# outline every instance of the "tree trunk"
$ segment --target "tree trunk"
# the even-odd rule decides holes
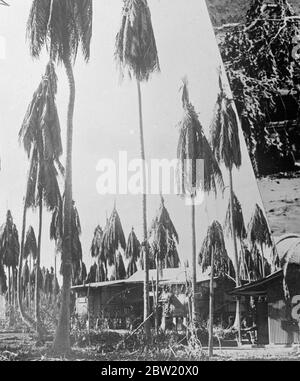
[[[209,341],[208,345],[209,349],[209,357],[213,357],[213,329],[214,309],[214,282],[214,250],[212,250],[211,259],[211,265],[210,284],[210,290],[209,309]]]
[[[158,295],[159,291],[159,280],[160,262],[158,257],[158,253],[157,256],[156,273],[156,295],[155,308],[156,306],[155,315],[155,323],[156,333],[158,336],[159,328],[159,322],[158,305],[159,299]]]
[[[193,322],[197,322],[197,312],[196,293],[196,286],[197,282],[196,271],[196,237],[195,216],[195,208],[194,199],[193,196],[191,200],[192,202],[191,210],[192,236],[192,316]]]
[[[146,341],[149,342],[151,338],[151,331],[150,322],[148,318],[150,312],[149,293],[149,260],[148,256],[147,225],[147,199],[146,195],[147,191],[146,186],[146,167],[145,158],[144,137],[143,124],[142,103],[142,99],[140,82],[137,80],[138,97],[139,113],[140,144],[141,155],[141,159],[143,163],[143,188],[142,203],[142,207],[143,215],[142,213],[143,221],[143,239],[145,247],[144,256],[144,271],[145,275],[144,282],[144,311],[145,331]]]
[[[35,287],[35,314],[36,326],[37,334],[40,336],[38,327],[40,326],[40,294],[39,285],[40,265],[41,245],[42,225],[43,197],[42,193],[42,189],[39,189],[39,224],[38,241],[37,256],[36,260]]]
[[[64,63],[69,83],[69,89],[70,89],[68,110],[67,131],[67,143],[65,177],[65,191],[64,214],[63,229],[64,227],[63,240],[63,253],[62,257],[63,277],[63,282],[61,296],[61,304],[58,324],[53,345],[54,351],[58,354],[64,354],[70,352],[70,298],[71,286],[72,266],[71,225],[72,203],[72,152],[73,130],[73,120],[75,101],[75,83],[72,65],[69,58],[65,58]]]
[[[261,248],[262,262],[262,277],[265,278],[265,260],[263,248],[263,244],[261,244]]]
[[[22,230],[21,243],[19,259],[18,266],[17,289],[17,293],[18,305],[21,317],[24,323],[30,328],[34,329],[35,325],[35,323],[33,319],[25,312],[24,307],[22,301],[22,280],[21,278],[23,262],[24,248],[25,235],[26,225],[26,219],[27,213],[26,200],[25,198],[23,212]],[[31,274],[31,270],[30,268],[29,284],[29,288],[31,291],[31,280],[30,278]],[[30,297],[29,304],[29,313],[30,311],[31,299]],[[31,265],[31,260],[30,263]]]
[[[8,298],[9,314],[9,324],[11,327],[12,323],[12,310],[11,293],[11,274],[10,265],[8,268]]]
[[[234,248],[235,268],[236,276],[236,286],[238,287],[240,286],[239,265],[236,235],[234,221],[234,198],[233,187],[232,168],[229,168],[230,193],[230,197],[231,219],[231,226],[232,236]],[[238,343],[241,344],[241,338],[240,317],[240,301],[239,297],[237,297],[236,302],[236,314],[234,326],[235,326],[238,332]]]

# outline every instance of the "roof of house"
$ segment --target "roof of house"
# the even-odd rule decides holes
[[[283,277],[283,270],[279,270],[275,272],[264,278],[260,280],[245,284],[245,285],[236,288],[229,292],[227,293],[231,295],[242,296],[265,296],[267,292],[267,287],[270,283],[276,279],[282,279]]]
[[[185,284],[187,280],[191,281],[191,270],[188,268],[173,268],[163,269],[159,276],[159,280],[160,284]],[[144,281],[145,274],[143,270],[139,270],[129,278],[124,280],[110,281],[94,283],[86,284],[72,287],[73,290],[77,290],[89,288],[98,288],[119,285],[137,284],[145,282]],[[157,274],[156,269],[149,270],[149,282],[156,282],[156,278]],[[207,282],[210,280],[210,276],[206,273],[197,278],[197,282]]]

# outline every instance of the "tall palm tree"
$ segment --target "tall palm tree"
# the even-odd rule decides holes
[[[29,257],[29,266],[28,270],[30,275],[32,268],[32,260],[36,262],[38,250],[37,242],[34,230],[32,226],[29,226],[26,234],[26,238],[24,246],[23,254],[23,258],[27,261]],[[30,281],[29,283],[28,292],[29,303],[29,307],[30,309],[31,297],[31,292]]]
[[[196,300],[195,296],[196,292],[196,238],[195,215],[195,198],[200,190],[209,193],[212,191],[217,195],[217,187],[224,188],[223,178],[221,171],[206,137],[194,107],[189,98],[188,81],[184,77],[182,88],[182,105],[184,113],[183,117],[180,123],[180,132],[177,151],[177,157],[179,161],[179,167],[177,172],[178,182],[180,186],[180,194],[191,199],[191,217],[192,239],[192,308],[194,321],[197,320],[196,314],[197,308],[195,304]],[[204,172],[198,164],[200,160],[204,160]]]
[[[146,186],[146,167],[145,158],[144,135],[141,86],[141,82],[147,82],[153,72],[159,72],[160,68],[155,38],[151,19],[151,15],[147,0],[124,0],[121,27],[116,37],[115,57],[120,69],[120,72],[123,77],[125,71],[129,74],[130,78],[135,78],[137,85],[139,112],[140,142],[141,157],[143,164],[143,193],[142,204],[143,236],[145,252],[144,265],[145,276],[144,287],[144,315],[146,340],[150,340],[150,324],[148,317],[150,312],[149,307],[149,272],[147,235],[147,209]]]
[[[110,217],[104,230],[100,250],[99,257],[103,263],[110,266],[114,265],[115,273],[115,280],[117,280],[117,253],[120,247],[125,251],[126,247],[126,243],[124,234],[120,218],[116,208],[116,206],[114,206],[112,213]]]
[[[240,242],[240,255],[238,259],[238,265],[240,277],[241,277],[242,273],[245,280],[249,270],[246,266],[245,255],[243,248],[243,241],[247,238],[247,234],[245,226],[243,213],[241,205],[235,193],[233,191],[233,208],[231,208],[231,202],[228,203],[228,206],[225,219],[224,228],[225,231],[228,236],[233,236],[232,227],[232,220],[234,224],[234,229],[236,236]],[[233,217],[230,216],[233,210]]]
[[[137,267],[136,263],[140,256],[140,249],[141,251],[140,243],[134,231],[134,230],[133,226],[132,229],[129,235],[127,242],[125,253],[125,258],[130,260],[129,261],[126,273],[128,278],[134,274],[137,270]]]
[[[208,229],[206,236],[202,245],[201,250],[199,256],[199,265],[200,263],[204,272],[210,267],[210,291],[209,314],[209,357],[213,356],[213,329],[214,307],[214,292],[213,281],[215,277],[225,276],[229,271],[228,265],[229,261],[228,255],[226,250],[223,232],[221,224],[217,221],[214,221]]]
[[[59,353],[65,353],[70,350],[70,292],[72,272],[72,243],[70,239],[71,235],[72,213],[72,149],[73,127],[73,118],[75,103],[75,81],[73,71],[73,66],[76,60],[79,46],[81,45],[84,58],[86,62],[90,59],[90,45],[92,34],[92,19],[93,9],[92,0],[46,0],[42,1],[38,0],[34,0],[32,6],[28,20],[27,33],[30,45],[30,51],[32,56],[36,58],[40,56],[43,47],[46,47],[49,52],[51,58],[55,61],[63,63],[65,67],[69,83],[70,92],[68,109],[67,132],[66,167],[65,185],[64,222],[63,249],[63,285],[62,300],[59,320],[54,342],[54,350]]]
[[[57,176],[59,172],[63,173],[63,169],[59,159],[62,154],[62,146],[60,132],[60,125],[55,100],[57,89],[57,78],[53,62],[51,60],[47,65],[45,73],[29,105],[21,128],[19,134],[19,139],[22,143],[30,161],[30,167],[23,213],[23,224],[20,261],[19,264],[22,269],[23,250],[26,220],[26,210],[30,207],[34,208],[38,205],[39,215],[39,230],[38,234],[36,266],[38,270],[40,266],[41,242],[43,211],[43,204],[51,211],[55,210],[61,199]],[[39,288],[35,287],[35,312],[36,326],[39,328],[40,324]],[[20,295],[19,300],[20,310],[24,320],[27,320],[23,312],[21,299]],[[38,278],[39,270],[35,272]],[[38,279],[35,280],[37,286]]]
[[[255,208],[248,226],[248,233],[249,239],[253,246],[258,244],[261,250],[262,260],[262,276],[265,277],[266,273],[265,264],[266,260],[264,254],[263,246],[272,247],[273,243],[267,220],[262,210],[258,204],[256,203]]]
[[[232,174],[233,170],[233,167],[239,169],[242,163],[242,159],[239,136],[238,118],[234,108],[234,103],[233,99],[229,98],[226,93],[224,88],[221,70],[220,69],[219,78],[219,86],[220,90],[218,96],[211,125],[211,142],[214,154],[219,163],[223,163],[228,170],[229,176],[230,207],[231,211],[230,215],[231,221],[231,234],[233,242],[234,250],[236,285],[240,286],[239,262],[238,257],[237,240],[237,236],[235,228],[234,213],[234,201],[233,178]],[[236,324],[239,334],[239,341],[241,341],[240,334],[240,302],[237,297],[236,308]]]
[[[175,262],[178,258],[170,258],[170,254],[178,255],[175,244],[175,250],[172,244],[176,242],[179,243],[178,234],[167,210],[162,195],[161,196],[161,202],[159,210],[156,216],[153,220],[149,235],[154,239],[152,245],[155,256],[156,262],[156,299],[155,303],[156,309],[156,329],[158,332],[158,317],[159,285],[159,278],[160,272],[166,263],[167,258]]]
[[[10,310],[10,323],[12,323],[14,319],[15,297],[15,275],[18,264],[19,255],[20,249],[18,231],[16,225],[14,224],[12,215],[10,210],[7,210],[6,221],[1,227],[0,232],[0,259],[2,257],[3,265],[7,267],[8,271],[8,298]]]

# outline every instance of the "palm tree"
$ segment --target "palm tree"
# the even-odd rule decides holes
[[[244,245],[243,242],[247,237],[247,234],[245,226],[243,214],[242,207],[235,193],[233,191],[233,208],[231,208],[231,204],[229,201],[224,225],[224,229],[227,235],[232,237],[233,232],[232,231],[232,225],[231,221],[233,220],[235,233],[240,242],[240,255],[238,259],[238,266],[240,277],[241,277],[242,273],[245,280],[250,270],[246,267],[245,254],[243,248]],[[233,210],[233,217],[231,217],[231,213]]]
[[[136,263],[140,256],[140,243],[134,231],[134,230],[133,226],[132,229],[129,235],[127,242],[125,253],[125,258],[130,260],[129,261],[126,273],[128,278],[134,274],[137,270],[137,266]]]
[[[149,236],[153,238],[153,242],[152,246],[156,261],[156,299],[155,303],[156,311],[156,329],[158,333],[158,307],[159,295],[158,297],[159,289],[159,276],[160,272],[166,263],[167,259],[174,262],[178,259],[169,257],[173,255],[178,257],[175,241],[179,244],[178,234],[170,217],[168,210],[166,209],[163,197],[161,196],[161,204],[158,213],[154,219],[152,223]],[[174,243],[175,245],[175,250],[174,247]]]
[[[180,132],[177,151],[177,157],[179,161],[179,167],[177,172],[178,182],[180,186],[180,192],[182,196],[190,197],[191,201],[192,245],[192,301],[193,321],[197,320],[196,315],[197,307],[195,304],[196,300],[195,296],[196,292],[196,238],[195,215],[195,198],[199,190],[209,193],[212,191],[217,195],[217,186],[223,189],[224,185],[221,171],[210,146],[206,138],[197,114],[189,98],[188,81],[184,77],[182,89],[182,103],[184,114],[183,118],[180,123]],[[199,160],[204,160],[204,173],[198,165]]]
[[[57,177],[59,171],[63,173],[63,168],[58,159],[62,154],[62,149],[59,120],[55,100],[57,89],[57,79],[53,63],[51,60],[47,65],[45,74],[40,83],[27,110],[19,135],[19,139],[22,143],[30,161],[30,167],[23,216],[23,229],[25,233],[26,217],[26,210],[30,207],[34,208],[38,205],[39,213],[39,228],[37,246],[36,268],[40,268],[41,239],[42,231],[43,203],[51,212],[55,209],[59,203],[61,197]],[[40,321],[39,288],[35,287],[35,316],[37,328],[41,325]],[[22,230],[21,255],[19,264],[22,268],[24,236]],[[21,314],[26,322],[26,317],[23,313],[21,298],[20,295],[19,300]],[[38,276],[38,270],[35,275]],[[38,279],[35,280],[37,285]]]
[[[239,265],[235,225],[234,216],[234,202],[233,179],[232,175],[233,167],[239,169],[242,163],[242,158],[240,145],[238,121],[236,113],[233,107],[234,100],[228,97],[224,89],[222,78],[220,69],[219,78],[219,86],[220,90],[214,112],[214,116],[211,125],[211,142],[214,154],[219,164],[223,162],[229,173],[230,210],[231,226],[231,235],[233,240],[235,265],[236,283],[237,287],[240,286],[240,282]],[[236,324],[239,334],[239,341],[241,341],[240,334],[240,302],[237,298],[236,309]]]
[[[202,245],[201,250],[199,256],[199,265],[200,263],[204,272],[210,267],[210,292],[209,315],[209,357],[213,356],[213,326],[214,304],[214,292],[213,281],[215,277],[225,276],[229,271],[228,265],[229,263],[229,258],[226,250],[223,232],[221,224],[217,221],[214,221],[208,229],[206,236]]]
[[[148,257],[147,232],[147,209],[146,186],[146,167],[145,158],[144,135],[142,105],[141,82],[147,82],[153,72],[159,72],[160,70],[157,48],[151,20],[151,14],[146,0],[124,0],[121,27],[116,37],[115,57],[120,69],[122,77],[125,71],[128,73],[130,78],[135,77],[137,84],[139,111],[140,143],[141,157],[143,164],[143,186],[144,188],[142,202],[143,236],[145,252],[144,265],[145,276],[144,287],[144,311],[145,331],[147,342],[150,338],[150,323],[148,319],[149,313],[149,270]]]
[[[120,246],[125,252],[126,247],[126,243],[124,234],[120,218],[116,208],[116,206],[114,206],[112,213],[110,217],[104,230],[100,250],[99,257],[103,263],[110,266],[114,265],[115,273],[115,280],[117,280],[117,252]]]
[[[75,102],[75,81],[73,71],[73,65],[76,61],[79,45],[81,45],[84,58],[86,62],[90,59],[90,45],[92,34],[92,19],[93,9],[92,0],[62,0],[58,1],[52,0],[38,1],[40,0],[34,0],[32,6],[28,20],[27,33],[30,45],[30,51],[32,56],[36,58],[40,56],[42,49],[46,46],[51,58],[55,61],[63,63],[65,67],[69,83],[70,92],[68,109],[67,132],[66,166],[65,187],[64,220],[63,253],[63,285],[62,300],[59,320],[54,342],[54,350],[59,353],[66,353],[70,348],[70,292],[72,272],[72,243],[70,239],[71,235],[72,215],[72,148],[73,126],[73,118]]]
[[[249,239],[253,246],[255,245],[259,245],[261,250],[262,260],[262,275],[264,278],[266,274],[265,267],[266,262],[264,254],[263,247],[265,245],[268,247],[272,247],[272,239],[268,224],[268,223],[262,210],[257,203],[255,209],[252,216],[248,226],[248,233]]]
[[[0,258],[2,258],[3,264],[5,266],[8,268],[8,298],[10,310],[10,323],[12,323],[14,319],[15,297],[15,275],[18,264],[19,255],[20,249],[18,231],[16,225],[14,224],[12,215],[10,210],[7,210],[6,221],[1,227],[0,240]]]
[[[38,249],[36,238],[34,230],[32,226],[29,226],[26,234],[26,238],[24,246],[23,254],[23,258],[27,261],[29,257],[29,266],[28,270],[30,275],[32,268],[32,260],[36,261],[37,257]],[[31,290],[30,283],[29,281],[28,292],[29,303],[29,307],[30,309],[31,297]]]

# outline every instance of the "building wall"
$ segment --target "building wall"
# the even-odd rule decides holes
[[[282,281],[278,281],[271,284],[268,288],[268,314],[269,336],[269,344],[282,344],[287,345],[296,343],[300,343],[299,325],[291,319],[291,311],[284,297]]]

